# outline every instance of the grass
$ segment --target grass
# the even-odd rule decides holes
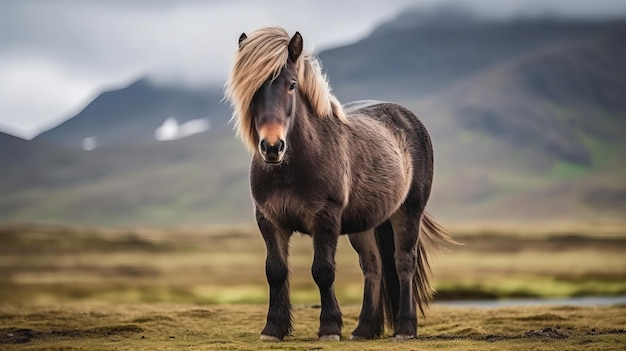
[[[292,302],[295,306],[296,329],[292,337],[280,344],[260,343],[258,335],[264,323],[268,295],[264,272],[265,249],[261,238],[254,227],[228,227],[159,229],[143,228],[117,229],[12,225],[0,227],[0,350],[165,349],[279,349],[306,350],[435,349],[604,349],[623,348],[626,342],[626,310],[624,306],[602,307],[522,307],[485,310],[434,306],[426,318],[420,319],[419,340],[399,343],[387,338],[366,342],[319,343],[315,337],[319,319],[319,295],[310,274],[311,242],[309,237],[297,235],[291,240],[290,257]],[[488,299],[626,294],[626,226],[622,223],[605,224],[591,223],[587,225],[541,225],[486,227],[479,225],[452,228],[456,239],[466,245],[452,247],[449,253],[438,255],[432,263],[438,299]],[[362,278],[357,259],[346,238],[342,238],[338,248],[336,290],[344,315],[344,338],[356,326],[362,294]]]
[[[429,312],[428,317],[420,319],[418,339],[400,342],[387,337],[376,340],[361,342],[347,341],[350,332],[356,325],[358,318],[358,306],[351,305],[344,308],[343,342],[319,342],[316,338],[319,308],[297,305],[294,310],[295,326],[294,333],[279,344],[259,341],[259,332],[265,320],[265,307],[257,305],[223,305],[203,306],[160,304],[96,304],[73,303],[57,307],[30,307],[0,306],[0,349],[5,350],[258,350],[410,350],[436,349],[459,350],[479,349],[484,350],[547,350],[580,349],[609,350],[622,349],[626,344],[626,307],[535,307],[488,309],[457,308],[436,306]]]
[[[555,162],[550,171],[550,177],[559,180],[566,180],[577,179],[582,177],[586,175],[590,170],[588,167],[576,164],[563,161]]]
[[[207,228],[161,230],[136,228],[131,230],[117,229],[20,226],[0,226],[0,300],[13,303],[57,303],[81,301],[190,303],[199,304],[234,303],[265,303],[268,297],[264,271],[265,248],[261,238],[253,227]],[[621,226],[560,230],[552,229],[542,233],[530,226],[525,232],[507,230],[455,229],[455,237],[466,245],[451,248],[451,252],[436,256],[432,264],[439,299],[542,297],[626,294],[626,239]],[[312,254],[310,237],[297,235],[292,239],[290,260],[292,296],[295,303],[314,304],[318,302],[317,290],[310,273]],[[356,256],[346,239],[342,237],[338,248],[336,290],[343,303],[357,303],[361,301],[362,277]]]

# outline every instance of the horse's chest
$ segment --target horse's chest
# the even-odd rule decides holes
[[[297,231],[305,233],[310,233],[312,229],[313,221],[315,215],[321,206],[316,205],[315,202],[294,191],[282,189],[278,191],[268,194],[261,202],[257,201],[257,205],[266,218],[277,225],[289,231]]]

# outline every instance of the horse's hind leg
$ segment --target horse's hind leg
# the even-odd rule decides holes
[[[373,228],[369,231],[349,235],[350,243],[358,254],[360,266],[364,276],[364,289],[362,307],[358,325],[351,335],[351,339],[370,339],[382,335],[384,321],[381,300],[380,302],[382,275],[382,267],[381,256],[377,246]]]
[[[417,333],[417,324],[416,301],[413,295],[415,290],[413,286],[417,260],[417,243],[422,209],[418,210],[413,209],[405,204],[390,218],[394,232],[395,262],[399,280],[400,289],[399,293],[398,310],[396,315],[394,335],[399,339],[414,338]]]
[[[257,210],[256,218],[258,226],[265,241],[267,251],[266,264],[266,275],[270,290],[269,306],[266,325],[261,334],[261,339],[271,341],[280,341],[291,332],[292,326],[291,303],[290,305],[288,278],[289,272],[287,264],[288,250],[288,245],[290,234],[280,231],[276,228]]]

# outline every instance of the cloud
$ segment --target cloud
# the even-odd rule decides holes
[[[301,30],[308,48],[322,48],[347,42],[364,35],[377,23],[393,15],[411,0],[391,1],[371,4],[322,0],[297,2],[282,0],[263,2],[250,0],[228,1],[123,1],[21,0],[12,2],[2,2],[0,14],[0,72],[0,120],[16,133],[29,137],[41,129],[61,121],[84,106],[98,92],[108,87],[120,86],[143,75],[148,75],[160,81],[174,81],[192,85],[221,82],[226,78],[232,53],[240,33],[269,25],[281,25],[292,31]],[[353,6],[354,16],[345,16]]]
[[[177,1],[155,0],[125,1],[121,0],[22,0],[0,2],[0,118],[1,122],[26,137],[75,113],[102,89],[124,85],[141,76],[149,75],[159,81],[176,82],[192,85],[222,82],[226,77],[238,35],[266,25],[280,25],[291,31],[299,30],[303,34],[306,47],[317,51],[350,42],[364,36],[378,24],[397,14],[401,9],[412,5],[431,6],[442,2],[437,0],[342,1],[333,0],[289,1],[220,0],[216,1],[184,0]],[[568,1],[530,0],[473,0],[465,2],[477,8],[478,12],[493,16],[508,16],[517,13],[549,12],[576,15],[625,14],[626,8],[624,0],[572,0]]]
[[[325,0],[296,2],[280,0],[270,2],[248,1],[180,1],[176,2],[158,1],[134,1],[127,4],[120,1],[44,1],[22,0],[18,2],[11,2],[0,18],[0,40],[3,44],[0,57],[9,52],[25,56],[36,56],[71,67],[76,74],[105,77],[117,72],[152,73],[167,71],[172,75],[180,73],[181,78],[193,83],[224,79],[232,51],[236,49],[236,41],[240,33],[268,25],[281,25],[292,31],[300,30],[309,44],[314,43],[319,47],[336,45],[367,33],[375,23],[396,13],[400,7],[412,1],[391,1],[392,6],[383,4],[355,6],[350,2],[333,5],[332,1]],[[345,16],[353,6],[354,16]]]

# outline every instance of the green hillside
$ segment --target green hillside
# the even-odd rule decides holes
[[[170,225],[179,223],[190,224],[221,222],[244,222],[252,219],[252,209],[249,197],[247,174],[248,157],[231,132],[220,136],[203,134],[176,141],[94,150],[89,152],[77,151],[68,151],[58,158],[52,158],[34,165],[28,163],[14,166],[11,177],[2,178],[0,185],[5,190],[0,202],[0,220],[14,222],[59,223],[75,223],[95,225]]]
[[[626,141],[622,136],[626,126],[626,71],[622,65],[626,60],[626,46],[617,44],[626,42],[626,32],[620,32],[613,35],[570,45],[549,48],[501,65],[455,85],[444,93],[415,103],[414,109],[439,119],[437,134],[457,136],[435,138],[441,187],[440,191],[447,194],[434,199],[444,214],[456,203],[478,202],[479,206],[455,210],[458,216],[469,218],[480,214],[492,213],[494,217],[523,218],[564,218],[621,217],[626,211]],[[468,171],[459,175],[459,169]]]

